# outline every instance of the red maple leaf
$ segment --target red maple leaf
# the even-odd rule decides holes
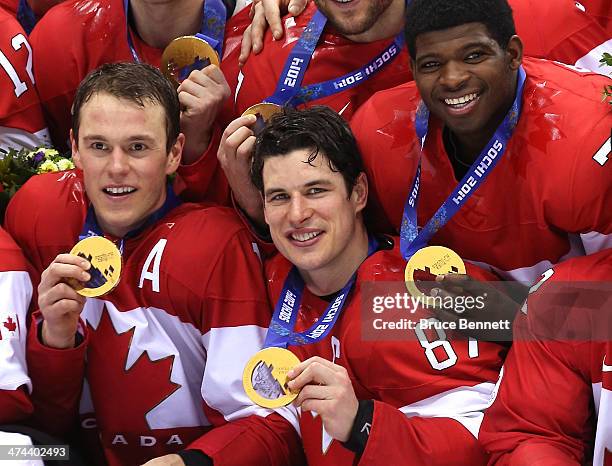
[[[129,369],[125,370],[127,357],[134,333],[134,327],[120,334],[116,331],[105,307],[98,326],[95,330],[89,327],[90,335],[87,356],[87,376],[90,386],[98,423],[102,431],[110,432],[137,432],[144,433],[150,429],[145,417],[147,413],[158,405],[181,386],[170,381],[170,375],[174,359],[174,354],[153,362],[145,350]]]
[[[7,320],[7,321],[4,322],[3,325],[9,332],[15,332],[17,328],[17,324],[11,319],[13,318],[9,316]]]

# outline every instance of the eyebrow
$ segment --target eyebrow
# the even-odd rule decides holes
[[[152,136],[144,134],[139,135],[133,135],[126,140],[130,142],[137,141],[145,141],[150,142],[156,139]],[[103,135],[93,134],[87,134],[82,137],[84,141],[101,140],[106,141],[107,137]]]
[[[488,41],[480,40],[476,41],[476,40],[467,43],[461,46],[460,51],[464,52],[468,49],[476,47],[481,47],[486,48],[490,50],[491,46]],[[441,52],[437,53],[431,53],[418,57],[416,60],[417,63],[427,59],[436,58],[441,55]]]
[[[329,186],[333,184],[330,180],[322,179],[317,179],[319,180],[314,180],[304,184],[305,185],[301,185],[301,188],[308,188],[314,186]],[[264,193],[265,196],[269,196],[274,194],[287,192],[282,188],[271,188],[265,190]]]

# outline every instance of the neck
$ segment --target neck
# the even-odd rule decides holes
[[[203,0],[163,0],[155,2],[148,0],[131,0],[130,4],[136,31],[140,38],[148,45],[157,48],[164,48],[175,38],[186,35],[194,35],[200,31],[202,16]]]
[[[368,250],[368,236],[363,222],[359,222],[359,229],[355,233],[350,242],[342,253],[343,260],[336,260],[334,264],[318,270],[304,271],[299,272],[310,292],[318,296],[326,296],[336,292],[342,289],[366,258]]]
[[[502,123],[513,104],[518,88],[518,73],[515,74],[513,91],[510,91],[504,105],[501,105],[498,111],[492,115],[486,127],[475,132],[471,133],[455,133],[449,128],[454,140],[458,154],[457,154],[463,162],[471,164],[477,159],[482,151],[493,136],[498,128]]]
[[[351,35],[345,35],[350,41],[361,43],[366,43],[389,38],[394,37],[403,30],[405,23],[405,15],[406,11],[405,0],[395,0],[389,6],[372,27],[363,33]]]

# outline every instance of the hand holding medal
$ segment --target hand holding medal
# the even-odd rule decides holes
[[[162,73],[177,87],[195,70],[201,70],[211,64],[219,66],[219,57],[215,51],[205,40],[195,36],[183,36],[175,39],[167,46],[162,55],[161,66]]]
[[[81,282],[71,279],[67,282],[82,296],[89,297],[99,297],[112,291],[117,285],[120,279],[122,266],[121,253],[113,242],[101,236],[91,236],[83,239],[76,244],[72,249],[70,254],[77,256],[87,261],[90,265],[88,271],[90,279],[85,282]]]

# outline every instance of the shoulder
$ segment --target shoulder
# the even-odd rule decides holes
[[[376,125],[387,122],[396,121],[399,125],[403,122],[409,123],[413,121],[420,101],[420,97],[414,80],[406,83],[387,89],[376,92],[362,105],[351,120],[351,127],[355,133],[362,131],[369,132],[369,128]]]
[[[599,118],[611,115],[608,106],[602,104],[601,95],[604,85],[612,84],[610,78],[593,72],[556,62],[538,59],[526,58],[523,63],[527,76],[525,87],[525,98],[531,103],[530,108],[536,111],[552,106],[565,110],[571,110],[575,117],[575,112],[579,112],[581,116],[592,114],[588,119]]]
[[[0,272],[9,271],[27,271],[27,266],[26,261],[19,247],[6,231],[0,227]]]
[[[125,18],[120,0],[69,0],[60,3],[48,11],[37,24],[31,34],[32,42],[40,44],[41,49],[48,49],[52,46],[65,49],[68,41],[74,42],[70,48],[74,48],[74,43],[98,40],[114,40],[114,36],[119,28],[125,29]]]

